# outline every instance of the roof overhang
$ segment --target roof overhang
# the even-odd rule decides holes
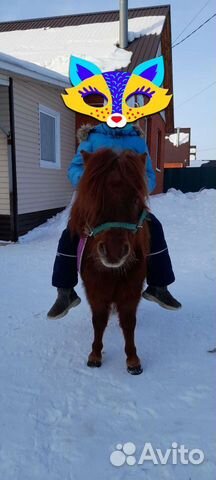
[[[23,60],[20,60],[12,56],[0,53],[0,71],[7,74],[11,76],[13,74],[41,82],[54,86],[64,88],[68,88],[70,85],[68,78],[51,70],[45,68]]]

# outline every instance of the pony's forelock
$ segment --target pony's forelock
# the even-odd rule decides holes
[[[84,227],[83,221],[91,227],[96,225],[100,222],[101,214],[105,200],[109,197],[108,186],[107,187],[109,176],[112,172],[118,172],[120,178],[122,182],[122,188],[132,191],[140,200],[144,206],[147,195],[147,188],[144,179],[145,163],[143,157],[131,151],[126,151],[119,153],[109,149],[102,149],[90,156],[86,163],[85,171],[79,185],[77,197],[73,208],[71,224],[72,230],[76,231],[80,234]]]

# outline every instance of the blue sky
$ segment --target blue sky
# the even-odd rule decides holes
[[[216,64],[214,52],[216,37],[216,16],[214,19],[181,45],[173,49],[173,63],[175,110],[175,126],[192,128],[192,143],[197,145],[199,159],[216,159],[216,82],[212,87],[208,88],[216,79]],[[0,21],[12,20],[70,14],[115,9],[119,8],[119,0],[110,0],[106,2],[99,0],[60,0],[38,0],[34,2],[27,0],[0,0]],[[166,3],[171,3],[172,31],[173,41],[205,4],[203,10],[185,31],[179,40],[196,28],[216,11],[214,0],[174,0]],[[129,0],[129,8],[163,4],[167,1],[153,0]],[[202,90],[204,91],[198,95],[194,95]]]

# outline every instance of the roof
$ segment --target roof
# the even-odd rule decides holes
[[[59,28],[45,28],[25,30],[18,30],[7,32],[0,32],[0,39],[1,51],[6,54],[11,55],[21,60],[29,61],[59,73],[68,77],[69,69],[69,61],[71,54],[94,62],[103,71],[109,71],[115,69],[129,68],[131,62],[132,52],[117,47],[119,32],[119,21],[114,22],[94,23],[75,26],[67,26]],[[156,37],[158,45],[166,16],[156,16],[146,17],[129,18],[128,25],[128,35],[131,46],[136,38],[139,46],[139,39],[143,37],[150,38]],[[141,56],[140,63],[145,59]]]
[[[161,41],[162,47],[162,51],[165,61],[165,74],[164,87],[169,89],[172,93],[173,89],[172,68],[171,33],[170,5],[162,5],[158,6],[141,8],[133,8],[128,10],[128,19],[134,19],[141,17],[145,17],[164,16],[165,20],[162,30],[160,34],[154,34],[142,35],[130,42],[124,53],[129,55],[132,51],[132,56],[131,61],[124,64],[128,66],[123,69],[125,70],[132,71],[137,65],[143,61],[147,60],[156,56],[160,42]],[[78,26],[90,24],[111,22],[115,22],[119,20],[119,10],[80,14],[31,19],[16,21],[0,22],[0,32],[7,32],[23,30],[30,30],[47,28],[51,29],[72,26]],[[173,131],[174,126],[173,99],[166,110],[166,132]]]
[[[60,74],[43,67],[34,64],[34,63],[23,61],[25,60],[20,60],[10,55],[7,55],[0,52],[0,71],[10,74],[13,73],[36,80],[64,88],[69,86],[69,82],[68,78]]]
[[[0,23],[0,32],[7,32],[17,30],[24,30],[46,28],[56,28],[70,26],[77,26],[79,25],[119,21],[119,10],[113,11],[106,11],[90,13],[52,17],[15,21]],[[142,61],[152,58],[156,55],[160,39],[160,35],[144,35],[144,36],[135,40],[129,44],[126,50],[133,52],[131,63],[127,69],[131,71]],[[160,6],[141,8],[128,9],[128,18],[130,19],[138,17],[163,16],[167,17],[170,12],[169,4],[164,6]]]
[[[109,22],[119,20],[119,10],[111,10],[113,11],[90,12],[79,14],[50,17],[37,18],[24,20],[14,21],[0,22],[0,31],[23,30],[37,28],[51,27],[52,28],[75,25],[85,24],[92,23]],[[168,4],[163,6],[159,6],[140,8],[134,8],[128,10],[128,18],[133,18],[143,16],[154,16],[165,15],[165,16],[169,13],[170,7]]]

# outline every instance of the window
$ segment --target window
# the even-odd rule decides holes
[[[41,105],[39,107],[40,136],[40,166],[46,168],[60,169],[60,163],[60,113],[55,111]]]
[[[138,95],[136,94],[129,98],[129,99],[127,103],[128,103],[128,105],[134,108],[136,108],[144,106],[144,96],[142,95]]]
[[[136,94],[134,95],[132,95],[127,101],[127,105],[132,108],[136,108],[141,107],[148,103],[149,100],[147,96]]]
[[[157,139],[156,152],[156,170],[159,171],[161,170],[161,143],[162,137],[161,130],[158,129]]]
[[[131,96],[127,101],[127,105],[132,108],[136,107],[135,106],[135,104],[136,98],[135,100],[135,95]]]
[[[136,102],[137,106],[141,107],[145,105],[147,103],[146,100],[148,98],[143,95],[136,95]]]

